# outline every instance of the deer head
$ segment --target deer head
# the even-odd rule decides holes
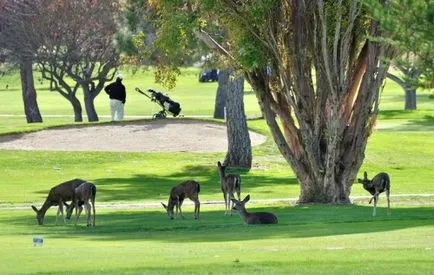
[[[167,212],[168,215],[170,219],[174,219],[174,205],[169,199],[168,205],[165,205],[162,201],[161,203],[164,208]]]
[[[250,195],[247,195],[242,201],[236,200],[236,199],[232,197],[231,200],[233,203],[233,210],[236,210],[240,212],[246,211],[245,209],[245,205],[250,199]]]
[[[31,206],[34,211],[35,211],[37,215],[36,216],[38,224],[39,225],[43,225],[44,222],[45,212],[42,211],[37,209],[33,204],[32,206]]]

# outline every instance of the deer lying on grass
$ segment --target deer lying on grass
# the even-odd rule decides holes
[[[85,182],[84,180],[80,179],[75,179],[68,181],[64,182],[52,188],[51,189],[43,205],[39,210],[33,205],[30,207],[35,211],[37,215],[36,214],[37,221],[39,225],[43,225],[46,212],[51,206],[58,206],[58,209],[56,217],[56,226],[58,222],[59,213],[60,215],[61,213],[65,223],[65,218],[63,214],[63,205],[68,201],[72,201],[75,188]]]
[[[83,209],[83,205],[84,205],[87,218],[87,226],[95,225],[95,207],[96,187],[93,183],[87,182],[82,183],[82,184],[75,188],[73,197],[71,205],[67,206],[67,216],[68,220],[71,217],[73,209],[75,208],[76,219],[75,220],[75,225],[77,225],[78,220]],[[91,206],[93,211],[93,220],[91,225]]]
[[[373,216],[376,216],[376,208],[380,193],[385,192],[386,194],[387,199],[388,215],[390,215],[390,178],[388,174],[383,172],[378,174],[371,180],[370,181],[367,177],[367,173],[365,170],[364,174],[364,178],[362,179],[358,179],[358,182],[363,184],[364,189],[368,191],[371,195],[373,195],[371,199],[369,200],[369,204],[374,200]]]
[[[241,180],[240,175],[234,174],[225,174],[225,172],[226,166],[223,166],[220,161],[218,161],[217,166],[220,178],[221,190],[223,192],[225,203],[225,215],[229,214],[232,215],[232,212],[231,201],[230,199],[234,197],[234,193],[236,193],[239,201],[240,200],[241,184]]]
[[[200,208],[200,203],[199,199],[200,185],[199,183],[193,180],[187,180],[173,187],[171,190],[167,206],[161,202],[161,203],[166,210],[168,215],[170,219],[174,219],[174,206],[176,209],[176,216],[178,216],[178,210],[181,217],[183,218],[181,207],[185,197],[187,197],[194,202],[195,206],[194,213],[194,218],[199,220]]]
[[[249,213],[245,208],[245,203],[249,201],[250,199],[250,195],[248,195],[241,201],[237,200],[233,198],[231,198],[232,203],[233,201],[234,206],[233,208],[239,212],[241,217],[247,225],[248,224],[277,224],[278,222],[277,218],[274,214],[267,212],[255,212]]]

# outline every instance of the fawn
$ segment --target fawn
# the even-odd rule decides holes
[[[238,210],[242,219],[243,219],[246,224],[275,224],[279,223],[277,218],[274,214],[267,212],[255,212],[249,213],[245,208],[245,203],[249,201],[250,199],[250,195],[248,195],[241,201],[237,200],[233,198],[231,198],[232,201],[234,205],[234,210]]]
[[[225,215],[229,214],[232,215],[232,208],[230,204],[231,202],[230,198],[234,197],[234,193],[236,193],[239,201],[240,200],[241,184],[241,180],[240,175],[234,174],[225,174],[225,172],[226,166],[223,166],[220,161],[217,161],[217,166],[220,178],[221,190],[223,192],[225,203]]]
[[[370,200],[369,199],[369,204],[374,200],[373,216],[376,216],[376,208],[380,193],[385,192],[386,194],[387,199],[388,215],[390,215],[390,178],[388,174],[383,172],[378,174],[371,180],[370,181],[367,177],[367,173],[365,170],[364,174],[364,178],[362,179],[358,179],[358,182],[363,184],[364,189],[368,191],[372,196]]]
[[[76,213],[75,225],[77,225],[78,220],[81,213],[83,209],[83,204],[84,204],[86,215],[87,213],[87,226],[95,225],[95,208],[96,186],[92,183],[88,182],[84,182],[74,190],[74,193],[71,205],[67,206],[67,219],[70,219],[72,212],[75,207]],[[93,216],[92,225],[91,222],[91,216]],[[93,215],[91,212],[91,207],[92,205]]]
[[[174,213],[174,208],[176,208],[176,216],[178,216],[178,210],[181,217],[183,218],[181,207],[185,197],[189,198],[194,202],[195,206],[194,215],[195,219],[199,219],[200,209],[200,203],[199,199],[200,185],[199,183],[193,180],[187,180],[173,187],[171,190],[167,206],[161,202],[161,203],[166,210],[168,215],[170,219],[174,219],[175,214]]]

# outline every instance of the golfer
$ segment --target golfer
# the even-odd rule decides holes
[[[110,101],[111,117],[112,121],[118,120],[122,120],[124,116],[124,105],[126,101],[126,92],[125,87],[122,83],[123,78],[122,75],[117,75],[116,80],[116,81],[106,86],[104,90],[109,95]]]

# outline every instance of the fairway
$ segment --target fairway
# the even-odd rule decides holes
[[[21,137],[38,130],[53,131],[52,140],[44,139],[46,148],[0,149],[0,238],[3,248],[0,252],[1,274],[312,274],[431,274],[434,269],[434,134],[434,101],[429,97],[431,90],[418,93],[419,111],[403,111],[403,94],[396,85],[387,82],[382,95],[382,106],[375,132],[370,137],[359,177],[366,171],[370,176],[385,170],[391,177],[391,216],[387,215],[385,195],[381,193],[376,218],[372,217],[372,205],[368,205],[369,195],[358,183],[353,185],[351,196],[354,203],[350,205],[295,205],[300,191],[296,177],[277,149],[265,121],[261,119],[248,119],[249,130],[264,139],[253,145],[253,165],[251,170],[230,169],[230,173],[240,173],[242,180],[242,198],[250,193],[251,199],[246,205],[247,210],[273,212],[278,218],[278,225],[246,226],[236,211],[232,216],[225,216],[216,163],[224,159],[227,143],[221,144],[218,150],[194,140],[201,136],[200,132],[194,137],[186,134],[189,125],[198,124],[217,129],[221,132],[202,132],[208,138],[225,139],[224,122],[205,118],[212,116],[217,83],[198,83],[196,70],[188,69],[182,74],[182,79],[170,95],[181,103],[185,117],[164,121],[165,127],[146,117],[159,110],[157,106],[131,89],[136,86],[156,86],[150,72],[124,73],[126,86],[129,91],[126,108],[127,121],[110,124],[107,98],[102,94],[96,100],[96,107],[101,117],[100,123],[73,123],[70,107],[60,95],[48,92],[46,82],[37,86],[44,124],[27,124],[22,116],[22,105],[18,75],[10,75],[0,79],[0,92],[5,99],[0,104],[0,142],[3,146],[11,133]],[[49,208],[43,226],[38,226],[31,205],[41,206],[52,186],[73,178],[82,178],[93,182],[97,186],[96,205],[96,227],[86,227],[83,213],[77,227],[72,223],[55,225],[57,207]],[[170,220],[160,202],[167,203],[170,188],[186,179],[195,179],[200,183],[201,219],[193,220],[193,204],[187,198],[183,207],[184,219]],[[131,125],[139,126],[145,136],[128,132],[115,131],[111,134],[80,136],[74,131],[67,138],[55,132],[65,129],[81,131],[87,127],[101,130],[105,127],[119,129]],[[103,143],[122,139],[126,135],[130,146],[144,144],[152,150],[97,150]],[[174,123],[187,126],[175,132],[175,138],[161,139],[153,136],[145,137],[147,128],[175,129]],[[255,96],[246,86],[245,101],[247,117],[259,117],[260,111]],[[170,151],[163,148],[174,146],[176,139],[191,141],[204,150],[183,149]],[[56,149],[57,144],[71,145],[90,144],[95,146],[77,151]],[[34,236],[43,238],[42,246],[33,246]],[[10,88],[3,89],[6,80]]]

